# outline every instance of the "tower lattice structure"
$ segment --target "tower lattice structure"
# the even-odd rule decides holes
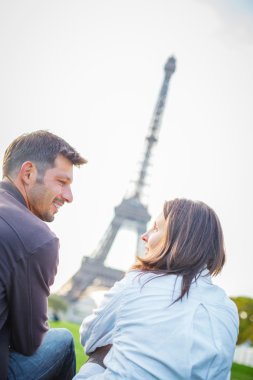
[[[153,149],[158,140],[159,133],[171,76],[175,72],[176,60],[172,55],[167,61],[164,68],[164,78],[153,113],[148,133],[145,139],[144,155],[141,164],[137,179],[134,184],[134,188],[132,194],[123,198],[121,202],[115,209],[114,217],[99,243],[95,251],[89,256],[84,256],[80,268],[74,276],[64,285],[60,291],[70,301],[74,301],[80,298],[87,287],[94,284],[98,286],[111,287],[115,281],[120,280],[124,275],[123,271],[105,266],[104,264],[119,230],[125,225],[131,226],[136,231],[137,237],[137,245],[136,252],[141,256],[142,248],[140,245],[140,236],[146,231],[146,227],[150,217],[147,206],[143,202],[144,190],[147,185],[146,180],[151,161]]]

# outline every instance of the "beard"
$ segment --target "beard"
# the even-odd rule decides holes
[[[33,187],[29,190],[29,193],[27,190],[27,195],[29,208],[32,213],[42,220],[46,222],[52,222],[54,219],[54,213],[50,210],[52,206],[54,197],[53,199],[51,192],[48,189],[44,184],[40,182],[36,182]]]

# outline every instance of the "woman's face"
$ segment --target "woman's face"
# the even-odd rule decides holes
[[[145,249],[146,249],[145,253],[153,254],[160,253],[163,249],[165,245],[167,233],[166,232],[166,221],[162,212],[156,219],[151,229],[150,229],[145,233],[141,236],[142,239],[145,243]]]

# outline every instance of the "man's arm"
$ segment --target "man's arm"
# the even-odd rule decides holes
[[[36,250],[36,251],[18,262],[12,275],[12,284],[9,297],[10,308],[11,344],[11,349],[16,351],[25,355],[32,355],[40,345],[45,334],[48,329],[47,318],[47,299],[50,293],[49,287],[52,285],[56,273],[58,262],[58,239],[55,238]]]

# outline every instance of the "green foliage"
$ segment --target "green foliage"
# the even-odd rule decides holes
[[[249,367],[235,363],[233,363],[232,367],[231,376],[231,380],[252,380],[253,378],[253,368],[251,367]]]
[[[48,306],[53,310],[56,312],[62,311],[65,312],[68,308],[68,304],[66,300],[62,297],[55,294],[53,294],[48,297]]]
[[[239,312],[240,322],[239,331],[238,342],[236,343],[240,344],[246,341],[248,341],[252,346],[253,344],[253,299],[248,297],[237,297],[232,299],[236,304]]]

